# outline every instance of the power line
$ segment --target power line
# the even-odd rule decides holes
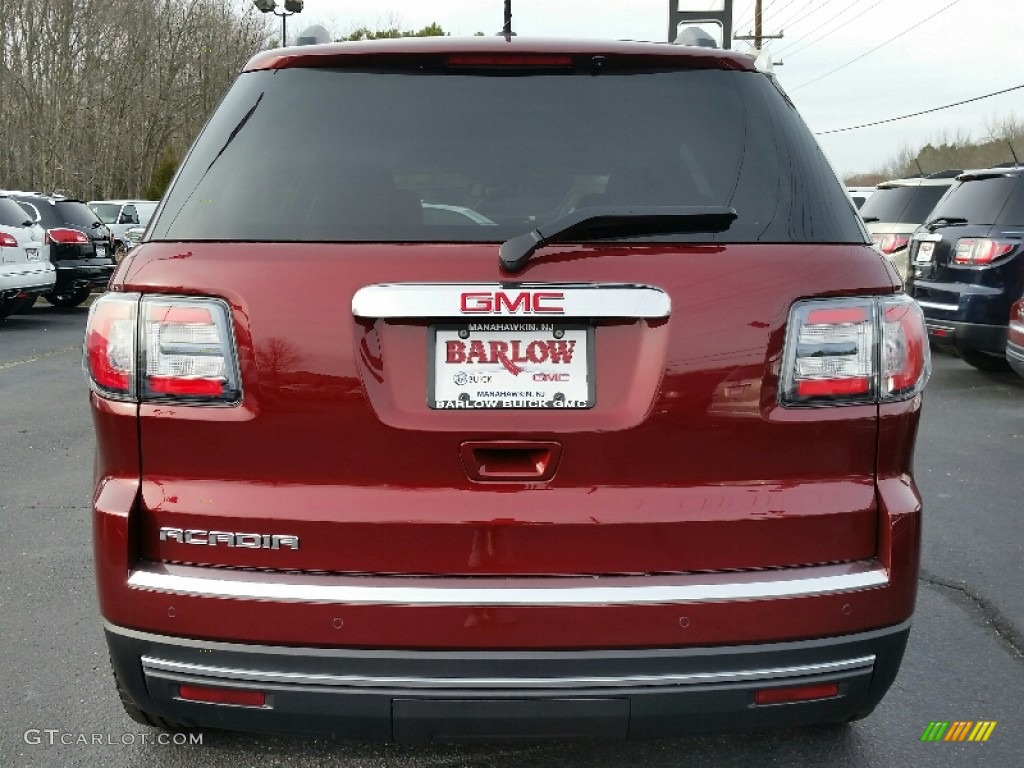
[[[851,131],[898,121],[936,112],[986,99],[1024,88],[1024,84],[1015,86],[991,93],[942,106],[900,116],[844,128],[815,132],[817,136]]]
[[[784,29],[800,23],[801,22],[827,7],[833,0],[825,0],[809,7],[803,7],[795,9],[795,12],[783,21],[779,22],[778,26]],[[796,37],[797,41],[802,38]]]
[[[811,84],[815,83],[847,67],[905,35],[948,9],[954,5],[960,2],[960,0],[955,0],[938,11],[907,29],[857,57],[834,69],[789,91],[792,92]]]
[[[837,31],[841,30],[850,22],[848,20],[793,51],[787,55],[791,57],[822,40]],[[863,0],[856,0],[851,4],[846,6],[836,14],[824,22],[819,25],[818,30],[824,28],[843,15],[855,9],[858,3],[863,2]],[[807,35],[795,39],[786,46],[775,52],[775,55],[781,58],[784,53],[802,40],[804,40],[811,35]],[[861,13],[862,16],[886,0],[878,0],[874,4],[870,6]]]
[[[741,29],[745,26],[753,24],[756,13],[752,13],[749,17],[745,17],[746,21],[733,25],[735,29]],[[779,0],[770,0],[767,6],[764,7],[762,11],[762,15],[772,8]],[[796,0],[790,0],[780,11],[792,4]]]

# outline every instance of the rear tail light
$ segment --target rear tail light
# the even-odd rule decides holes
[[[957,241],[954,251],[954,263],[964,265],[985,265],[1011,252],[1020,243],[1015,241],[1003,241],[986,238],[962,238]]]
[[[875,245],[882,253],[888,255],[907,247],[910,241],[909,236],[903,235],[888,234],[884,235],[877,235],[872,238]]]
[[[452,67],[487,68],[571,68],[574,63],[572,56],[561,54],[499,54],[452,54],[447,59],[448,65]]]
[[[0,247],[17,247],[18,243],[16,239],[11,235],[7,233],[0,232]]]
[[[116,399],[132,399],[135,393],[136,319],[139,294],[107,294],[95,302],[90,309],[85,336],[85,365],[92,387],[101,394]]]
[[[782,403],[789,405],[826,405],[846,403],[873,403],[908,399],[922,390],[930,374],[930,355],[923,315],[915,301],[903,294],[888,298],[813,300],[797,302],[791,310],[780,392]]]
[[[174,297],[143,297],[138,294],[112,294],[101,297],[92,307],[86,331],[85,358],[87,374],[94,389],[104,396],[146,402],[174,401],[189,404],[236,404],[242,399],[234,340],[227,306],[217,299]]]
[[[46,231],[45,240],[45,244],[87,244],[90,242],[88,237],[82,232],[76,229],[64,228],[54,228]]]

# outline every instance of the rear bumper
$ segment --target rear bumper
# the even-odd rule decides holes
[[[473,739],[593,738],[605,740],[668,737],[688,732],[721,728],[791,726],[821,722],[840,722],[871,711],[895,679],[909,633],[909,621],[880,630],[818,640],[737,646],[630,650],[531,651],[376,651],[252,645],[197,641],[130,630],[107,623],[106,634],[115,670],[129,696],[146,712],[189,725],[244,730],[330,734],[339,738],[391,742]],[[264,692],[266,704],[260,708],[184,701],[178,694],[181,684]],[[760,689],[836,683],[838,696],[787,704],[757,705],[753,696]]]
[[[1007,339],[1007,327],[1001,326],[987,325],[949,321],[930,317],[926,315],[926,325],[930,340],[941,346],[964,348],[999,354],[1005,352]]]
[[[1012,340],[1008,340],[1005,351],[1008,362],[1015,371],[1022,376],[1024,376],[1024,345],[1016,343]]]
[[[56,271],[56,283],[52,289],[56,292],[64,292],[89,288],[105,288],[108,284],[116,266],[112,263],[108,265],[82,265],[68,266],[58,265]]]

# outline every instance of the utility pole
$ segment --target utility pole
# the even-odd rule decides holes
[[[755,56],[760,55],[763,40],[770,39],[783,39],[783,32],[781,31],[777,34],[769,35],[763,34],[762,0],[756,0],[754,19],[754,31],[753,35],[741,36],[737,36],[733,39],[739,40],[754,41]]]

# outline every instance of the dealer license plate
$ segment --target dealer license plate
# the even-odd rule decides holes
[[[95,247],[96,253],[97,258],[105,258],[107,254],[106,246],[97,244]]]
[[[35,248],[25,248],[26,256],[26,261],[39,261],[39,250]]]
[[[432,409],[585,409],[594,406],[593,328],[538,322],[484,321],[448,326],[433,326],[430,362],[428,404]]]
[[[932,242],[923,241],[919,243],[917,252],[915,256],[915,263],[927,264],[932,263],[935,244]]]

